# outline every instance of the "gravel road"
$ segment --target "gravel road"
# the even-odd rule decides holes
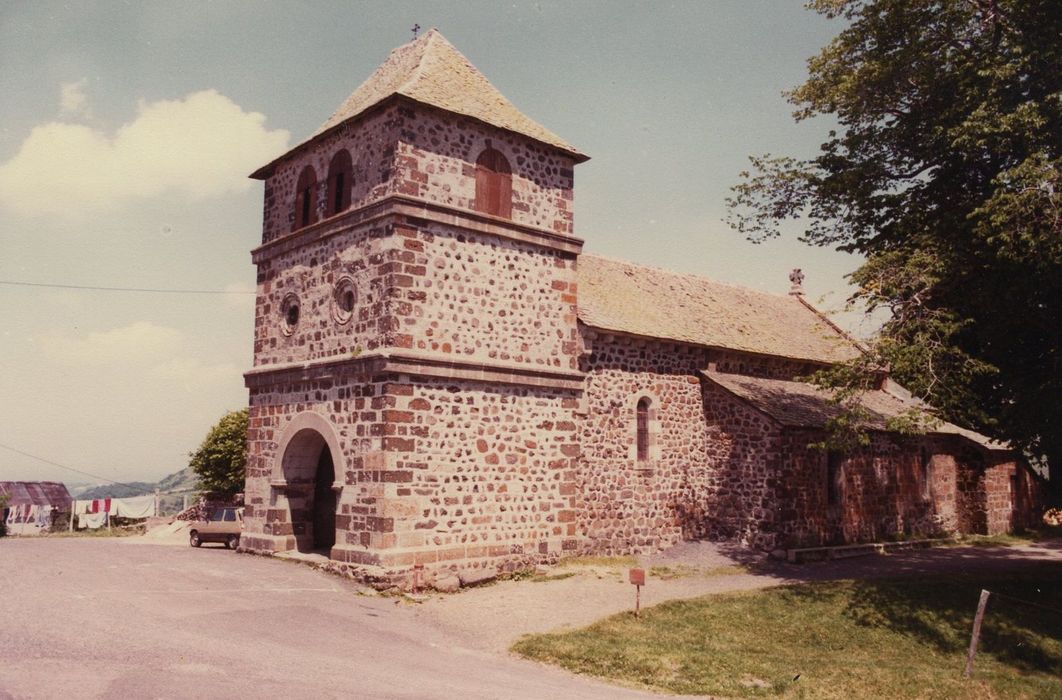
[[[560,670],[462,645],[454,636],[416,618],[411,604],[392,598],[363,595],[358,587],[300,564],[234,553],[217,547],[128,546],[118,539],[6,538],[0,541],[0,698],[231,698],[235,697],[320,698],[569,698],[602,699],[655,697],[572,675]]]
[[[613,686],[515,658],[504,651],[523,633],[579,626],[630,607],[634,597],[624,569],[606,566],[550,570],[553,580],[498,583],[448,596],[430,596],[418,606],[400,598],[379,597],[351,583],[290,561],[237,554],[219,547],[164,546],[148,539],[6,538],[0,541],[0,698],[104,698],[229,698],[253,693],[255,697],[624,699],[657,697]],[[658,568],[643,591],[643,604],[711,593],[765,587],[795,581],[916,575],[923,573],[1013,571],[1045,561],[1062,561],[1062,540],[1017,547],[932,549],[818,564],[794,565],[772,562],[748,550],[693,542],[642,562]]]

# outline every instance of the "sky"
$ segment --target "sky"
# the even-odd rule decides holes
[[[454,2],[155,2],[138,0],[65,3],[35,0],[0,4],[0,257],[0,304],[8,318],[0,327],[0,479],[82,482],[154,480],[187,466],[188,455],[221,416],[248,403],[241,374],[252,366],[254,270],[249,253],[261,240],[262,183],[246,176],[310,135],[395,47],[412,39],[411,26],[436,27],[520,110],[592,157],[575,170],[575,229],[588,251],[779,293],[788,291],[790,269],[803,268],[808,298],[824,309],[839,309],[850,291],[844,277],[861,262],[849,254],[803,245],[794,226],[781,239],[754,246],[725,225],[725,199],[752,154],[813,155],[829,126],[820,120],[795,124],[782,93],[806,78],[806,63],[841,27],[803,8],[801,0]],[[127,292],[15,285],[8,283],[183,290],[208,293]],[[867,324],[848,314],[840,322],[858,335],[868,333]]]

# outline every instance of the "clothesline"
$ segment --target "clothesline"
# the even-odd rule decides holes
[[[101,527],[109,522],[110,517],[118,517],[134,519],[140,519],[157,515],[157,502],[155,496],[151,495],[128,498],[112,498],[77,500],[73,503],[73,514],[78,517],[77,525],[78,529],[88,528],[95,529]]]
[[[71,529],[75,526],[74,516],[77,516],[76,525],[78,529],[96,529],[109,524],[111,518],[144,519],[158,514],[157,500],[154,494],[129,498],[111,498],[76,500],[71,503]],[[0,518],[6,525],[9,531],[25,534],[36,534],[41,530],[47,530],[52,527],[53,515],[59,509],[51,505],[17,504],[8,506],[0,510]]]

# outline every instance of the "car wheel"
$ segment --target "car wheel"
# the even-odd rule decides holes
[[[240,536],[238,535],[231,535],[226,539],[226,544],[229,549],[234,550],[238,547]]]
[[[189,542],[192,547],[198,547],[202,544],[198,531],[192,530],[189,536]]]

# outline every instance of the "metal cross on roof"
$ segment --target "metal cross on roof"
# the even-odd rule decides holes
[[[413,38],[416,39],[419,31],[421,28],[419,24],[420,23],[415,23],[411,30],[413,34]]]

